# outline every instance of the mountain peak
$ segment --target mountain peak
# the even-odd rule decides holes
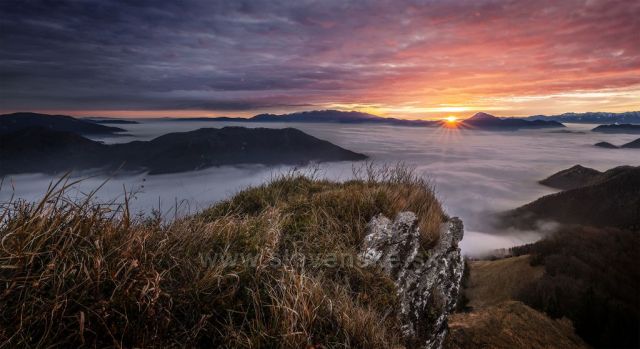
[[[479,112],[477,113],[468,119],[469,120],[494,120],[498,119],[497,117],[487,113],[481,112]]]

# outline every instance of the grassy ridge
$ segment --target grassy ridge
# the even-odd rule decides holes
[[[64,190],[52,190],[42,202],[35,204],[15,202],[0,211],[0,346],[21,347],[75,346],[154,347],[272,347],[295,348],[318,344],[333,347],[392,347],[401,344],[399,324],[392,310],[396,302],[394,285],[380,270],[354,262],[368,222],[375,215],[381,213],[391,216],[403,210],[412,210],[420,216],[425,252],[437,239],[438,227],[445,217],[429,185],[405,169],[375,171],[370,168],[359,180],[337,183],[293,175],[282,177],[262,186],[249,189],[195,216],[164,224],[160,219],[131,217],[125,204],[115,209],[86,202],[80,203],[64,200]]]

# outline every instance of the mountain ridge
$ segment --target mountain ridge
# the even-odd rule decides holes
[[[126,131],[124,129],[117,127],[103,125],[86,120],[80,119],[65,115],[55,115],[26,112],[18,112],[14,113],[0,115],[0,134],[6,134],[28,128],[33,127],[43,127],[54,131],[73,132],[80,134],[93,135],[113,134]]]
[[[625,229],[640,229],[640,166],[620,166],[605,171],[599,178],[582,186],[545,196],[513,210],[500,214],[500,225],[525,229],[529,229],[536,226],[539,221],[552,221],[562,224],[570,224],[587,225],[597,227],[613,227]]]
[[[596,112],[574,113],[566,113],[554,115],[534,115],[521,118],[531,120],[551,120],[560,122],[581,123],[606,124],[618,122],[619,123],[640,123],[640,111],[631,111],[627,112],[616,113],[608,112]]]
[[[553,188],[565,190],[573,189],[584,186],[596,180],[601,177],[603,173],[597,170],[579,165],[576,165],[570,168],[560,171],[538,182],[539,183]]]
[[[442,120],[413,120],[379,116],[362,112],[352,111],[328,110],[314,110],[284,114],[259,114],[249,118],[240,118],[228,117],[171,119],[178,121],[243,122],[298,122],[321,123],[362,124],[380,124],[400,126],[431,127],[453,126]],[[564,127],[561,123],[554,121],[530,121],[514,118],[500,118],[484,112],[479,112],[469,118],[456,122],[459,127],[471,129],[475,128],[497,130],[501,129],[510,130],[514,130],[524,128],[541,128]]]
[[[640,134],[640,125],[637,125],[625,123],[626,124],[612,124],[600,125],[596,127],[591,130],[593,132],[605,133],[628,134]]]
[[[192,131],[166,134],[148,141],[138,141],[108,145],[93,141],[71,132],[52,131],[45,128],[32,128],[20,130],[0,138],[0,159],[3,164],[0,174],[39,172],[62,172],[74,169],[102,169],[115,170],[122,166],[123,170],[147,171],[151,174],[159,174],[192,171],[214,166],[247,164],[282,165],[304,164],[314,161],[322,162],[333,161],[354,161],[367,159],[366,155],[356,153],[292,128],[278,129],[228,127],[219,129],[211,128]]]
[[[602,141],[594,144],[594,146],[601,147],[601,148],[618,149],[636,149],[640,148],[640,138],[637,139],[632,141],[621,145],[617,146],[608,142]]]
[[[458,127],[463,128],[472,129],[505,130],[516,130],[525,128],[527,129],[550,128],[565,128],[563,124],[556,121],[550,121],[534,120],[530,121],[516,118],[502,118],[483,112],[478,112],[471,117],[458,122]]]

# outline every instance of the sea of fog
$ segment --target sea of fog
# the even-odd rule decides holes
[[[465,225],[465,238],[460,246],[467,255],[478,255],[497,248],[503,248],[534,241],[540,237],[540,232],[515,232],[495,231],[488,223],[491,213],[511,209],[554,191],[541,185],[537,181],[565,168],[578,164],[602,170],[621,165],[640,165],[640,151],[632,149],[605,149],[592,146],[600,140],[619,145],[637,139],[637,135],[600,134],[588,132],[594,125],[569,124],[566,132],[539,130],[508,132],[372,125],[250,123],[152,120],[130,125],[117,125],[128,130],[128,136],[96,138],[107,143],[147,140],[166,133],[187,131],[205,127],[237,126],[278,128],[293,127],[351,150],[367,154],[377,164],[402,162],[415,168],[418,173],[431,181],[448,214],[461,217]],[[147,214],[157,208],[167,217],[196,212],[249,186],[259,184],[280,173],[290,171],[291,167],[269,167],[248,165],[237,167],[219,167],[193,172],[167,175],[123,174],[112,177],[75,174],[74,179],[84,179],[69,191],[69,195],[79,198],[102,185],[96,195],[100,201],[122,200],[125,191],[131,194],[130,206],[136,213]],[[56,177],[39,174],[6,176],[0,189],[0,202],[7,202],[11,197],[29,200],[38,200]],[[332,179],[343,180],[352,177],[354,163],[322,163],[319,175]]]

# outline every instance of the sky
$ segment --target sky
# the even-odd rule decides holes
[[[427,0],[347,1],[343,0],[249,1],[189,0],[173,1],[27,1],[0,1],[0,112],[27,111],[51,112],[83,116],[155,117],[160,116],[250,116],[264,112],[280,113],[318,109],[358,110],[384,116],[423,119],[470,115],[478,111],[508,116],[594,111],[640,111],[640,0]]]

